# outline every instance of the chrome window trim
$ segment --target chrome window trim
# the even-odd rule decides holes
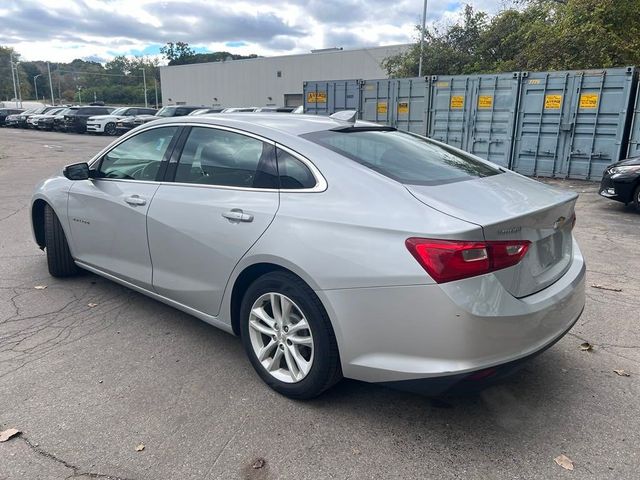
[[[208,124],[193,122],[182,122],[157,125],[152,124],[147,127],[142,128],[134,133],[127,133],[121,137],[114,143],[109,145],[103,149],[88,162],[90,168],[106,154],[128,139],[150,130],[159,128],[170,127],[199,127],[223,130],[247,136],[256,139],[285,151],[293,156],[309,168],[316,181],[316,185],[310,188],[296,189],[274,189],[217,185],[159,181],[151,181],[120,179],[97,179],[101,180],[159,184],[162,185],[172,185],[198,187],[246,191],[270,192],[293,193],[316,193],[323,192],[328,188],[328,184],[326,180],[315,164],[301,154],[290,148],[275,141],[254,133],[233,127],[222,125]],[[170,158],[169,163],[174,163]]]
[[[288,153],[301,162],[310,170],[316,181],[316,185],[314,187],[298,189],[278,189],[284,193],[307,193],[322,192],[327,189],[328,185],[326,180],[315,164],[305,157],[294,150],[277,142],[275,144],[276,148],[279,148]]]

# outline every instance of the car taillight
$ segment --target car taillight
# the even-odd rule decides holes
[[[525,256],[531,243],[525,240],[503,241],[473,241],[439,240],[414,237],[407,239],[405,243],[408,250],[438,284],[471,277],[488,273],[515,265]]]

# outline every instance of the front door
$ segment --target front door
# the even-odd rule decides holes
[[[152,272],[147,240],[146,215],[159,184],[157,180],[162,173],[160,168],[169,156],[179,127],[171,126],[147,130],[127,139],[108,152],[94,165],[91,179],[75,182],[69,193],[68,208],[73,256],[76,260],[114,275],[141,287],[150,288]]]
[[[175,181],[163,183],[156,192],[148,214],[149,245],[153,267],[153,285],[156,292],[182,304],[211,315],[217,315],[227,282],[235,265],[269,226],[279,206],[274,160],[274,146],[270,143],[246,134],[220,128],[194,127],[190,132],[176,167],[169,169],[175,171]]]

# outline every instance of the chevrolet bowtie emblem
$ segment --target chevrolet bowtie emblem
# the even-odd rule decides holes
[[[556,230],[562,226],[565,223],[566,219],[564,216],[560,216],[554,223],[553,226],[554,230]]]

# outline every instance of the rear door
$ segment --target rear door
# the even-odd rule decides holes
[[[94,174],[97,178],[74,182],[69,193],[68,209],[73,254],[75,259],[109,273],[141,287],[150,288],[152,272],[147,240],[146,215],[154,195],[160,184],[158,180],[162,175],[180,127],[169,126],[146,130],[121,142],[103,156],[94,167]]]
[[[147,223],[150,253],[153,266],[153,286],[156,292],[173,300],[210,315],[218,314],[225,287],[235,265],[264,232],[275,216],[279,203],[273,143],[246,133],[220,127],[192,127],[180,152],[176,152],[169,165],[168,176],[171,181],[160,184],[149,210]]]

